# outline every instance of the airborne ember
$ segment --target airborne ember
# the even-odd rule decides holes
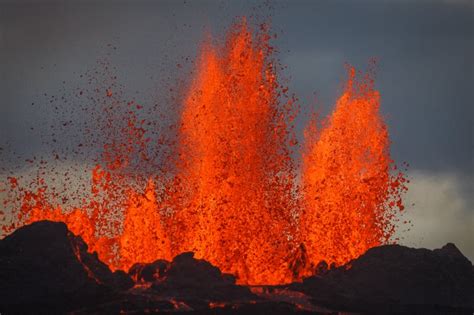
[[[255,32],[245,19],[231,27],[223,44],[210,39],[203,41],[190,84],[182,95],[178,123],[167,132],[155,128],[154,123],[140,117],[142,106],[132,101],[126,103],[113,80],[95,87],[99,96],[89,98],[98,108],[93,125],[101,132],[99,141],[92,140],[78,147],[94,146],[100,150],[95,167],[83,170],[90,173],[90,186],[81,188],[80,206],[67,203],[77,192],[53,189],[46,179],[44,161],[39,162],[38,176],[32,181],[13,175],[3,179],[0,188],[6,196],[3,207],[13,213],[11,218],[3,217],[3,233],[9,233],[22,225],[41,220],[64,221],[72,232],[81,236],[97,256],[113,269],[128,270],[135,262],[148,263],[160,259],[170,260],[182,252],[193,251],[196,258],[207,260],[224,272],[234,274],[241,284],[280,284],[293,282],[315,273],[317,264],[323,260],[328,264],[342,265],[378,245],[393,242],[398,213],[404,209],[401,197],[406,188],[406,176],[396,168],[390,157],[388,130],[379,112],[380,94],[374,87],[372,71],[364,75],[348,66],[348,79],[331,115],[323,123],[314,118],[305,130],[304,145],[299,146],[294,128],[299,102],[279,80],[279,67],[268,26],[262,25]],[[90,126],[83,130],[86,136],[92,133]]]

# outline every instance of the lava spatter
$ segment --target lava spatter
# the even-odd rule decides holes
[[[41,220],[63,221],[73,233],[82,236],[93,252],[113,269],[128,269],[133,263],[145,263],[160,259],[170,260],[181,252],[193,251],[196,257],[207,260],[227,273],[233,273],[241,284],[280,284],[299,280],[316,272],[319,261],[340,265],[364,253],[368,248],[389,242],[395,230],[396,216],[403,208],[401,196],[406,189],[404,173],[394,170],[390,157],[388,131],[379,112],[380,96],[369,74],[360,80],[352,67],[345,89],[332,114],[321,126],[313,122],[306,128],[300,175],[293,150],[297,148],[294,128],[297,105],[296,99],[287,95],[288,88],[279,81],[278,66],[268,29],[264,23],[255,33],[244,18],[231,28],[224,42],[216,44],[211,40],[203,42],[189,87],[183,94],[178,122],[163,133],[150,118],[163,116],[156,112],[143,113],[143,106],[135,101],[125,101],[109,64],[104,64],[107,79],[103,82],[90,78],[91,90],[80,89],[75,97],[86,97],[94,106],[91,112],[84,110],[78,117],[87,116],[82,129],[84,141],[76,145],[72,152],[88,152],[76,159],[95,153],[94,163],[63,172],[66,184],[59,191],[47,183],[46,176],[60,174],[57,170],[49,173],[44,160],[31,159],[31,164],[38,164],[39,170],[31,181],[11,173],[1,182],[5,208],[12,212],[12,222],[2,224],[5,234],[22,225]],[[74,190],[74,172],[88,175],[88,180]],[[76,122],[61,113],[65,134]],[[54,150],[55,162],[65,160],[70,153]]]

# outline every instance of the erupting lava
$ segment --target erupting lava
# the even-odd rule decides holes
[[[189,197],[186,204],[177,211],[177,219],[186,225],[181,228],[184,232],[178,242],[183,250],[190,250],[221,268],[253,283],[274,282],[289,281],[288,268],[285,264],[289,254],[288,237],[292,227],[292,194],[293,174],[287,144],[289,140],[285,118],[288,114],[278,107],[278,85],[271,61],[267,58],[271,49],[266,35],[253,39],[245,23],[229,34],[227,45],[216,48],[209,44],[204,45],[198,67],[198,74],[185,101],[181,121],[179,177],[183,179],[181,191],[185,190]]]
[[[400,173],[394,178],[389,171],[392,162],[389,156],[389,142],[387,129],[379,114],[380,94],[374,89],[372,77],[368,75],[359,81],[356,80],[354,68],[349,68],[349,78],[343,94],[336,103],[336,108],[322,129],[318,131],[314,121],[306,130],[306,147],[303,156],[303,165],[304,209],[300,221],[302,241],[307,247],[310,261],[317,262],[322,260],[339,265],[357,257],[369,248],[388,242],[394,231],[393,220],[397,211],[403,209],[401,193],[405,188],[405,177]]]
[[[150,165],[152,160],[146,120],[140,120],[136,112],[141,107],[133,102],[122,104],[113,90],[107,87],[102,125],[107,134],[99,161],[92,171],[90,197],[83,200],[80,207],[59,206],[56,202],[61,196],[49,190],[43,174],[26,186],[16,177],[10,175],[4,183],[4,206],[13,212],[13,221],[2,228],[6,234],[21,225],[44,219],[65,222],[73,232],[83,237],[93,251],[113,269],[127,269],[137,262],[147,263],[159,259],[171,259],[183,251],[194,251],[196,257],[206,259],[223,271],[237,276],[240,284],[277,284],[295,281],[315,272],[315,267],[322,259],[331,264],[340,265],[364,253],[368,248],[389,242],[394,230],[397,213],[403,209],[400,195],[406,190],[404,174],[392,170],[387,129],[379,113],[379,94],[374,88],[370,74],[359,80],[352,68],[343,94],[339,99],[333,113],[320,128],[314,120],[306,129],[300,181],[292,153],[297,144],[293,129],[296,112],[295,98],[288,97],[286,88],[278,83],[271,38],[265,26],[254,36],[245,20],[231,28],[224,45],[213,45],[210,40],[204,43],[196,67],[196,74],[184,99],[177,131],[177,139],[165,164],[170,166],[153,174],[137,172],[141,165]]]

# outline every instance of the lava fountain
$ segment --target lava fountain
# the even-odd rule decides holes
[[[183,187],[179,190],[188,193],[187,203],[176,212],[177,219],[185,225],[179,228],[182,233],[177,243],[184,250],[191,250],[201,257],[252,283],[278,283],[291,280],[287,264],[291,248],[288,237],[294,233],[292,211],[294,202],[292,195],[294,175],[288,145],[290,139],[287,123],[289,113],[280,103],[278,94],[280,90],[272,62],[269,58],[272,47],[268,44],[269,36],[264,32],[254,39],[244,20],[230,32],[226,44],[221,47],[215,47],[208,43],[203,44],[196,77],[185,100],[181,119],[179,175]]]
[[[243,20],[232,27],[223,43],[214,45],[210,39],[202,44],[200,56],[196,62],[195,75],[183,98],[175,141],[169,142],[172,149],[155,173],[136,171],[142,168],[149,168],[153,159],[150,149],[153,141],[163,145],[162,138],[153,140],[147,134],[151,125],[135,113],[142,107],[134,102],[121,103],[112,88],[98,89],[104,93],[105,100],[100,123],[106,140],[91,174],[90,192],[79,207],[57,204],[59,194],[49,189],[42,171],[33,183],[22,183],[21,178],[11,175],[3,181],[4,207],[13,213],[12,221],[7,225],[4,214],[3,232],[8,233],[22,225],[44,219],[65,222],[71,231],[83,237],[93,251],[113,269],[128,270],[135,262],[148,263],[158,259],[169,259],[185,251],[193,251],[196,257],[207,260],[225,272],[234,274],[241,284],[281,284],[300,280],[305,276],[315,273],[317,264],[323,260],[330,264],[341,265],[360,255],[371,247],[390,242],[394,231],[398,213],[403,210],[401,195],[406,190],[404,173],[396,171],[390,158],[388,132],[379,112],[380,95],[374,88],[371,73],[360,79],[351,67],[348,82],[331,115],[323,124],[313,121],[306,127],[301,167],[294,160],[294,151],[297,147],[294,129],[294,120],[297,113],[296,97],[287,96],[288,89],[280,84],[268,27],[262,24],[257,33]]]
[[[305,134],[306,141],[302,159],[303,163],[302,181],[304,192],[304,204],[300,222],[302,242],[306,245],[310,261],[317,262],[322,260],[340,265],[359,256],[369,248],[388,242],[395,229],[394,220],[398,211],[403,210],[401,195],[406,188],[404,174],[391,175],[390,168],[393,163],[389,155],[389,141],[387,129],[379,114],[380,94],[374,88],[374,82],[370,73],[358,79],[354,68],[349,67],[349,77],[342,95],[338,100],[332,114],[319,130],[315,121],[307,127]]]

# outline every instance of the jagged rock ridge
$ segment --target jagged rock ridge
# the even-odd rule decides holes
[[[63,223],[41,221],[21,228],[0,241],[0,313],[62,313],[72,311],[77,314],[128,313],[183,311],[195,311],[201,313],[238,314],[259,313],[286,314],[293,313],[313,313],[330,314],[334,311],[343,311],[382,314],[473,314],[473,264],[451,243],[438,250],[414,249],[396,245],[390,245],[373,248],[360,257],[339,268],[329,268],[322,262],[317,266],[318,275],[307,278],[301,283],[255,288],[236,285],[233,275],[224,274],[207,261],[195,259],[192,253],[184,253],[175,257],[171,262],[160,260],[147,264],[134,264],[127,274],[123,271],[113,272],[93,254],[89,253],[83,240],[71,233]]]

